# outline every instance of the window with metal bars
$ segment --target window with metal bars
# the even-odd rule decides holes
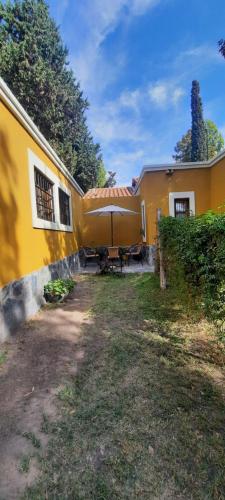
[[[70,218],[70,198],[63,190],[59,188],[58,190],[59,192],[59,203],[60,219],[60,223],[67,226],[70,226],[71,221]]]
[[[189,216],[190,214],[190,202],[189,198],[176,198],[174,201],[174,213],[175,217],[182,217]]]
[[[55,222],[54,206],[53,191],[53,183],[36,168],[35,169],[35,188],[36,196],[37,216],[41,219],[53,222]]]

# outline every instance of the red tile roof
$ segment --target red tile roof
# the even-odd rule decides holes
[[[89,190],[84,196],[84,198],[108,198],[115,197],[117,198],[122,197],[133,196],[133,191],[132,187],[114,187],[110,188],[94,188]]]

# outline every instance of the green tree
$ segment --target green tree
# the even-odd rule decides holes
[[[217,127],[213,121],[209,120],[205,120],[206,140],[206,159],[210,159],[216,156],[224,147],[224,139],[221,133],[219,132]]]
[[[98,182],[97,184],[99,188],[101,188],[105,186],[106,181],[107,177],[107,173],[105,168],[104,165],[103,160],[100,165],[100,167],[98,173]]]
[[[99,145],[94,144],[93,139],[88,130],[85,114],[88,104],[72,71],[68,66],[68,52],[62,41],[57,27],[54,21],[50,16],[48,6],[44,0],[17,0],[4,3],[0,0],[0,74],[4,79],[46,138],[57,152],[62,160],[75,178],[85,190],[96,185],[101,158]],[[85,157],[85,162],[82,167],[82,157]]]
[[[191,160],[194,162],[201,161],[205,160],[207,156],[206,151],[206,135],[204,122],[203,117],[202,101],[200,95],[200,86],[198,81],[194,80],[192,83],[191,98],[192,129],[192,137]]]
[[[177,162],[190,162],[191,160],[191,151],[192,147],[191,136],[191,129],[189,129],[182,137],[177,143],[174,149],[175,150],[175,154],[173,155],[173,159]]]
[[[205,159],[210,159],[216,156],[224,147],[224,140],[222,135],[213,121],[209,120],[205,120],[204,123],[206,134],[206,155]],[[175,147],[175,153],[173,156],[176,162],[192,162],[191,154],[192,147],[192,141],[191,128],[183,136],[180,141],[178,141]]]

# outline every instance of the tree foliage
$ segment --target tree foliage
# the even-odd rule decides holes
[[[225,40],[223,39],[221,39],[218,43],[219,47],[219,51],[225,59]]]
[[[175,154],[173,156],[173,160],[174,158],[176,162],[190,162],[191,160],[192,141],[191,140],[191,129],[189,129],[182,137],[177,143],[174,149],[175,150]]]
[[[103,162],[101,162],[100,167],[98,173],[98,181],[97,185],[99,188],[103,188],[105,185],[107,177],[107,173]]]
[[[60,36],[59,30],[54,21],[50,16],[48,7],[45,0],[16,0],[12,2],[0,2],[0,74],[34,121],[46,138],[55,149],[66,166],[84,190],[97,185],[98,173],[101,161],[100,149],[99,145],[95,144],[87,126],[85,115],[88,104],[72,71],[68,66],[68,52]]]
[[[204,122],[206,134],[206,155],[205,160],[210,159],[216,156],[224,147],[224,140],[222,135],[213,121],[209,120],[205,120]],[[192,160],[191,152],[192,148],[192,133],[190,128],[183,136],[180,141],[178,141],[175,147],[175,153],[173,156],[176,162],[191,162]]]
[[[210,159],[216,156],[224,147],[224,139],[222,135],[213,121],[209,120],[205,120],[206,140],[206,154],[207,159]]]
[[[200,95],[200,86],[198,81],[196,80],[192,81],[191,100],[192,127],[191,131],[192,137],[191,158],[192,162],[203,161],[206,159],[206,136],[204,123],[203,116],[202,101]]]

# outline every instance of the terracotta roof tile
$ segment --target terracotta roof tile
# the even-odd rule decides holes
[[[94,188],[89,190],[84,196],[84,198],[101,198],[122,197],[133,196],[133,191],[132,187],[114,187],[110,188]]]

